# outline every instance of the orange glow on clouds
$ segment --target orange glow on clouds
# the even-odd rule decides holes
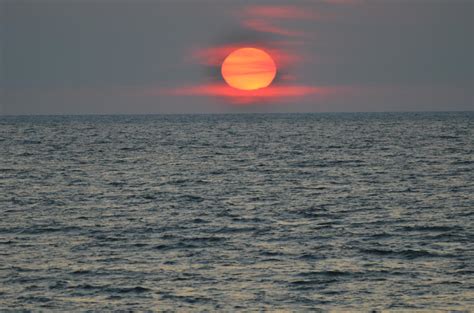
[[[212,96],[228,98],[232,102],[242,104],[248,104],[257,102],[264,99],[281,100],[291,97],[303,97],[309,95],[327,96],[338,91],[334,88],[328,87],[318,87],[298,85],[276,86],[272,85],[268,87],[254,90],[242,90],[236,89],[224,84],[210,84],[208,85],[203,85],[183,87],[171,89],[162,89],[158,90],[158,94],[165,94],[179,96]]]
[[[227,56],[222,65],[221,70],[222,75],[227,84],[234,88],[242,90],[255,90],[269,86],[275,77],[276,73],[276,67],[275,63],[269,54],[262,50],[254,48],[242,48],[232,52]]]
[[[271,34],[273,39],[259,42],[241,41],[229,44],[223,44],[206,47],[196,47],[191,51],[192,61],[203,65],[212,70],[209,75],[213,83],[162,89],[157,92],[179,96],[209,96],[222,97],[233,103],[264,103],[268,99],[275,101],[308,96],[325,96],[336,92],[334,88],[303,85],[298,83],[298,79],[291,71],[294,65],[304,63],[315,62],[316,56],[307,56],[299,49],[305,44],[304,37],[311,35],[294,28],[298,26],[301,20],[314,20],[328,18],[327,12],[323,14],[308,7],[300,7],[292,5],[248,5],[237,11],[236,16],[241,27],[254,32]],[[222,77],[215,76],[216,70],[220,70]],[[326,0],[340,2],[358,0]]]
[[[222,77],[220,77],[221,83],[217,82],[208,84],[199,84],[192,86],[185,86],[174,88],[162,88],[156,91],[160,94],[165,94],[177,96],[208,96],[221,97],[235,104],[242,104],[261,103],[267,100],[277,101],[297,97],[303,97],[311,95],[321,96],[334,92],[328,88],[309,86],[298,84],[296,76],[288,72],[289,67],[296,64],[308,61],[303,56],[282,47],[291,48],[295,45],[293,41],[280,40],[272,43],[272,45],[267,45],[260,43],[252,42],[218,45],[218,46],[194,48],[191,52],[192,61],[214,68],[219,68],[221,73],[225,76],[227,69],[222,73],[222,64],[230,54],[245,47],[255,47],[255,50],[261,50],[267,53],[273,59],[275,68],[275,75],[273,75],[272,64],[266,72],[269,82],[264,84],[258,89],[246,88],[234,88],[222,81]],[[239,71],[245,72],[236,62],[229,72],[233,74],[240,74]],[[276,77],[276,69],[278,69],[278,85],[272,84],[273,79]],[[265,68],[265,66],[260,66],[257,61],[257,68]],[[250,67],[250,71],[255,71],[255,68]],[[291,82],[291,85],[285,84]]]
[[[286,5],[254,5],[252,6],[248,6],[243,12],[248,16],[258,16],[271,18],[288,19],[310,19],[315,16],[313,12],[300,8],[296,6]]]
[[[322,12],[313,10],[307,6],[302,7],[291,5],[248,5],[237,11],[235,15],[238,19],[238,24],[247,31],[271,35],[271,40],[260,41],[240,40],[233,43],[224,43],[207,47],[199,44],[192,49],[189,61],[203,65],[209,70],[208,77],[213,83],[198,83],[191,85],[172,88],[151,88],[147,93],[164,95],[185,96],[220,97],[235,104],[266,103],[268,99],[273,102],[290,100],[310,96],[308,100],[312,100],[316,98],[348,95],[352,89],[338,87],[320,86],[312,86],[298,83],[298,78],[292,71],[294,65],[303,64],[308,65],[318,63],[322,60],[317,54],[307,55],[300,49],[305,45],[306,41],[314,38],[313,34],[296,29],[302,20],[306,22],[313,20],[327,20],[335,17],[328,9]],[[358,3],[365,0],[321,0],[322,3],[344,5]],[[217,74],[220,69],[221,76]]]

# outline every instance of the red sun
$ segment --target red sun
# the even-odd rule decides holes
[[[228,55],[222,63],[221,72],[223,77],[227,84],[234,88],[242,90],[254,90],[268,87],[272,82],[275,77],[277,71],[275,63],[271,56],[263,50],[255,48],[242,48],[234,51]]]

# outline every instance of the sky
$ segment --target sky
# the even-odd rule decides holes
[[[170,0],[163,1],[141,0],[2,0],[0,4],[0,87],[0,114],[135,114],[180,113],[416,111],[474,110],[474,0],[353,0],[290,1]],[[227,54],[243,46],[262,49],[272,56],[277,66],[277,75],[269,87],[248,93],[233,89],[226,84],[221,75],[220,67]]]

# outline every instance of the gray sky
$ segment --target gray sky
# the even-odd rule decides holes
[[[1,11],[1,114],[170,113],[377,111],[474,110],[474,0],[399,0],[251,1],[210,1],[54,0],[2,0]],[[278,76],[274,83],[276,87],[295,86],[325,90],[302,95],[262,98],[243,105],[231,97],[194,91],[202,86],[224,84],[219,74],[220,56],[212,57],[211,64],[206,56],[224,46],[262,46],[290,59],[278,66]]]

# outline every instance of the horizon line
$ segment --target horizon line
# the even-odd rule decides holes
[[[424,111],[420,110],[408,111],[334,111],[312,112],[307,112],[303,111],[299,112],[224,112],[220,113],[216,112],[203,112],[199,113],[195,112],[189,113],[165,113],[167,112],[159,113],[36,113],[14,114],[4,113],[0,114],[0,117],[14,117],[55,116],[143,116],[166,115],[252,115],[252,114],[256,115],[261,114],[261,115],[280,114],[280,115],[287,114],[365,114],[369,113],[373,114],[396,113],[469,113],[473,113],[474,109],[472,110],[434,110]]]

